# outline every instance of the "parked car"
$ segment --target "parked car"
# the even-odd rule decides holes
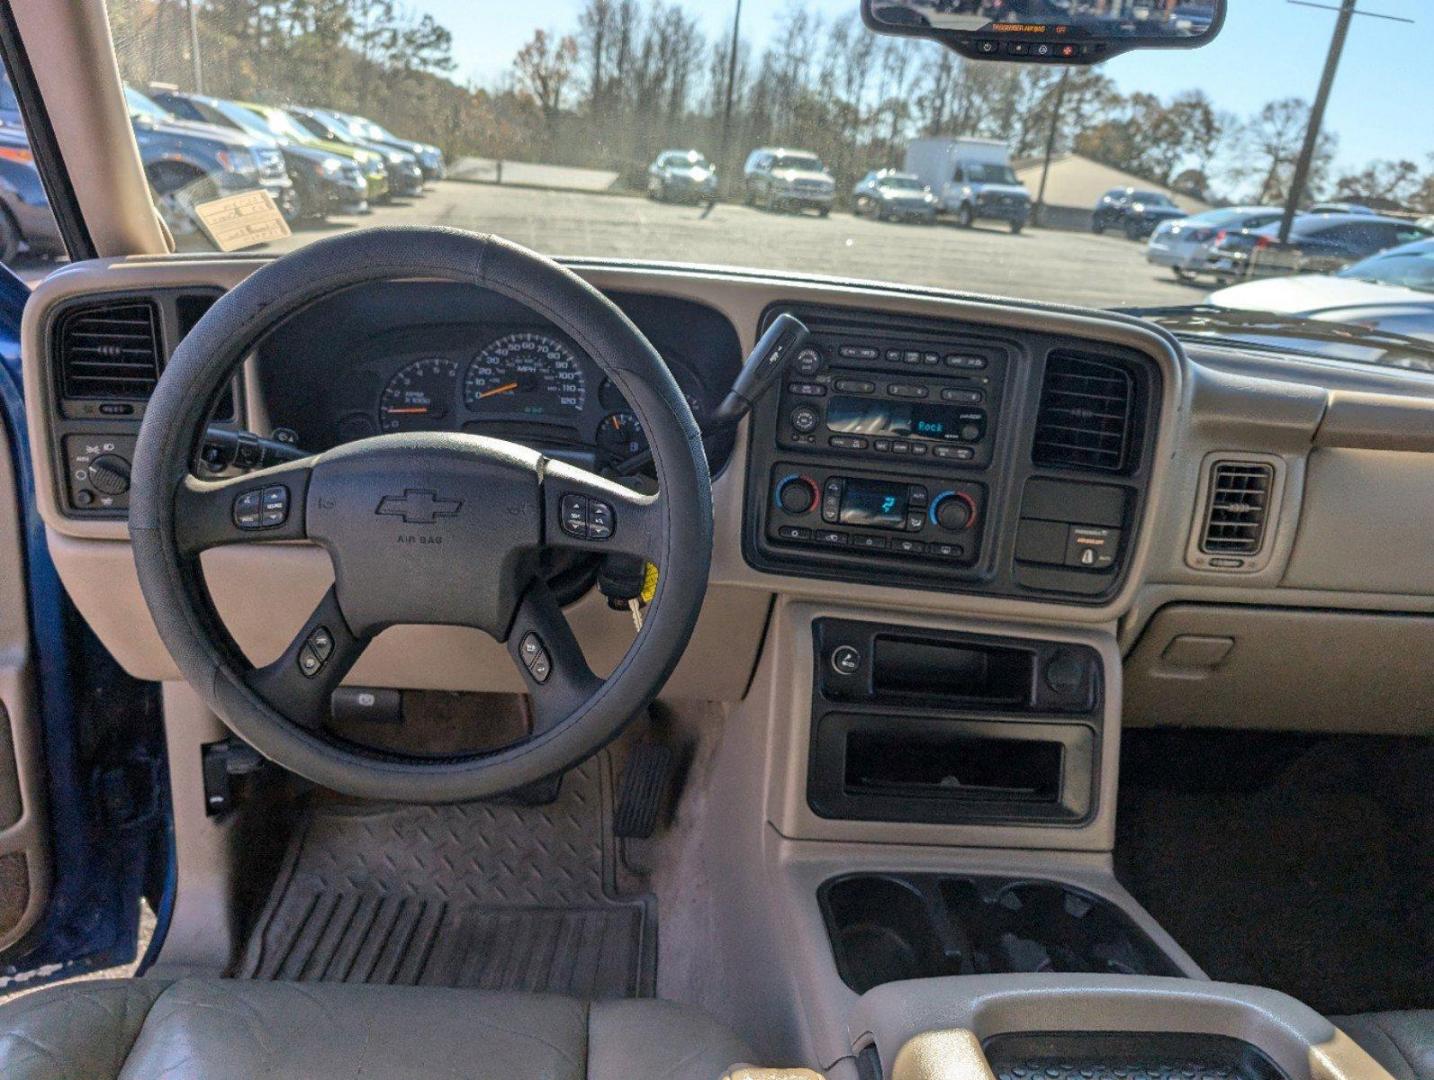
[[[1287,274],[1332,272],[1375,253],[1434,235],[1427,229],[1405,220],[1362,214],[1309,214],[1294,219],[1287,244],[1279,241],[1279,222],[1246,233],[1230,233],[1212,243],[1207,254],[1207,267],[1219,280],[1230,281],[1244,277],[1261,277]]]
[[[64,253],[64,245],[52,213],[23,129],[0,127],[0,263],[10,265],[22,249],[37,255]]]
[[[889,169],[871,171],[853,188],[853,212],[858,215],[869,215],[879,220],[905,220],[934,224],[937,214],[937,199],[926,184],[913,174]]]
[[[422,196],[424,188],[424,174],[416,156],[408,151],[369,140],[335,115],[320,109],[301,107],[290,107],[286,111],[313,135],[323,140],[361,148],[379,154],[384,157],[391,193],[405,197]]]
[[[442,150],[434,145],[401,138],[369,119],[351,114],[329,111],[335,116],[349,123],[357,133],[364,135],[372,142],[390,146],[412,153],[416,156],[424,172],[425,179],[429,181],[445,179],[446,175],[446,165]]]
[[[1335,321],[1351,321],[1381,330],[1434,340],[1434,239],[1424,239],[1373,255],[1329,275],[1297,275],[1243,283],[1211,293],[1208,303],[1224,308],[1290,314]]]
[[[1130,240],[1139,240],[1150,236],[1161,222],[1189,216],[1170,197],[1161,192],[1131,187],[1113,188],[1104,194],[1093,209],[1092,231],[1100,235],[1108,229],[1120,229]]]
[[[126,87],[124,93],[144,169],[165,222],[175,234],[187,234],[199,228],[192,215],[193,206],[222,196],[261,188],[266,189],[281,207],[293,198],[293,186],[275,142],[230,129],[180,118],[132,87]]]
[[[1377,215],[1378,211],[1361,204],[1349,202],[1320,202],[1313,205],[1309,208],[1308,213],[1315,214],[1328,214],[1332,213],[1373,215]]]
[[[771,210],[795,210],[815,209],[823,218],[829,214],[835,199],[835,183],[818,156],[810,152],[780,148],[759,148],[750,154],[744,166],[745,202]]]
[[[1250,231],[1278,221],[1283,213],[1279,208],[1248,206],[1217,209],[1183,218],[1166,220],[1157,225],[1150,238],[1146,251],[1147,261],[1153,265],[1170,268],[1178,279],[1188,281],[1207,269],[1207,252],[1209,245],[1230,232]]]
[[[704,155],[697,149],[684,150],[667,150],[660,153],[648,169],[647,193],[649,197],[660,201],[679,200],[702,200],[715,198],[717,191],[717,176],[715,170]]]
[[[353,214],[367,212],[367,183],[356,161],[345,155],[338,155],[283,136],[271,135],[267,123],[253,111],[229,100],[165,90],[156,92],[154,98],[179,116],[241,131],[256,137],[271,139],[277,144],[294,187],[294,197],[288,206],[281,206],[290,222],[302,217],[322,217],[331,212]]]
[[[930,187],[937,199],[939,209],[955,215],[959,224],[967,228],[979,220],[1004,221],[1014,234],[1020,232],[1031,215],[1030,195],[1016,177],[1010,164],[1007,146],[998,140],[970,138],[931,138],[913,141],[906,149],[905,169]]]
[[[285,110],[274,106],[240,101],[239,105],[258,115],[274,137],[286,139],[340,156],[351,157],[358,166],[366,182],[366,193],[369,202],[383,202],[391,196],[386,159],[383,154],[348,144],[320,138],[304,127]]]

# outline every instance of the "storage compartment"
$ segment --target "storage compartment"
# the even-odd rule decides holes
[[[906,698],[935,698],[993,705],[1018,705],[1030,699],[1037,655],[1030,649],[982,643],[947,642],[938,640],[879,635],[874,638],[872,684],[876,696],[891,695]]]
[[[816,722],[808,784],[808,802],[817,815],[839,819],[949,823],[1034,821],[1076,824],[1088,819],[1093,807],[1096,732],[1085,724],[1022,722],[838,713],[828,713]]]
[[[1285,1074],[1266,1054],[1249,1042],[1230,1036],[1211,1034],[1149,1032],[1057,1032],[1049,1033],[1011,1033],[992,1036],[982,1044],[992,1072],[1001,1080],[1024,1080],[1035,1077],[1052,1080],[1229,1080],[1285,1080]]]
[[[1177,977],[1183,973],[1116,905],[1083,889],[1051,881],[926,874],[858,874],[826,881],[818,893],[839,973],[846,984],[859,993],[887,982],[932,976],[1031,973],[1110,974]]]
[[[1059,743],[1001,738],[981,738],[956,732],[896,733],[888,731],[849,732],[846,749],[845,789],[848,794],[916,798],[1021,801],[1052,804],[1059,798],[1062,748]]]

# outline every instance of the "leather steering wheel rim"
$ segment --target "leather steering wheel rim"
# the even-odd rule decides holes
[[[489,798],[564,771],[605,745],[656,695],[685,650],[705,596],[713,541],[710,478],[699,429],[680,390],[658,353],[610,299],[555,262],[499,238],[440,228],[378,228],[316,242],[261,268],[217,301],[176,348],[147,407],[135,455],[129,528],[141,589],[159,632],[184,678],[232,730],[266,757],[318,784],[360,798],[434,802]],[[633,406],[652,447],[660,493],[648,498],[517,445],[470,435],[378,436],[294,463],[223,481],[199,481],[191,473],[203,425],[234,369],[266,335],[290,317],[340,290],[371,283],[413,279],[471,283],[519,302],[577,342]],[[367,544],[388,542],[390,528],[430,536],[438,529],[468,558],[485,561],[474,520],[514,547],[509,562],[473,570],[473,599],[452,580],[453,603],[472,603],[474,622],[508,645],[537,707],[562,708],[526,740],[494,752],[438,759],[397,756],[340,742],[311,720],[295,722],[267,699],[272,695],[307,708],[329,693],[376,631],[401,622],[445,623],[450,597],[433,587],[415,590],[445,610],[389,620],[355,600],[359,578],[373,570]],[[608,678],[565,676],[562,693],[537,685],[520,646],[532,627],[553,654],[554,686],[559,657],[577,642],[539,576],[525,583],[505,581],[504,574],[529,573],[528,544],[612,551],[610,543],[571,539],[558,531],[559,495],[576,493],[616,507],[614,541],[645,545],[662,573],[639,634]],[[224,543],[315,538],[335,563],[336,582],[283,657],[260,668],[249,663],[215,612],[199,567],[199,552]],[[241,492],[284,485],[290,501],[286,522],[266,532],[239,530],[232,506]],[[318,680],[307,684],[293,672],[315,626],[328,632],[335,655]],[[411,578],[424,555],[411,547],[394,560],[394,572]],[[538,504],[527,510],[528,472],[534,472]],[[511,591],[516,613],[505,631],[500,623]],[[407,499],[425,500],[408,527]],[[507,519],[492,508],[511,492]],[[354,529],[365,544],[347,542],[344,529]],[[362,630],[351,628],[354,610],[363,611]],[[396,504],[404,517],[382,517]]]

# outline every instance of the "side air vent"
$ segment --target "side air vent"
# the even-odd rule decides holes
[[[158,315],[153,303],[139,301],[87,306],[62,315],[57,335],[57,355],[61,396],[67,399],[146,400],[155,387],[161,366],[158,329]]]
[[[1126,467],[1132,441],[1134,380],[1127,368],[1111,361],[1072,352],[1052,352],[1047,361],[1035,433],[1033,457],[1036,464],[1056,468],[1118,472]]]
[[[1270,464],[1256,462],[1218,461],[1211,467],[1206,512],[1200,539],[1200,550],[1206,554],[1231,556],[1254,555],[1261,550],[1269,514],[1275,472]]]

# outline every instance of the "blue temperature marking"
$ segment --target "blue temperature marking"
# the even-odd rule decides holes
[[[781,493],[785,486],[790,482],[798,479],[799,474],[788,474],[779,481],[774,489],[773,501],[775,506],[780,509],[781,507]]]
[[[936,514],[940,504],[946,499],[955,496],[954,490],[947,490],[940,493],[931,501],[928,513],[929,519],[932,525],[938,525]]]

